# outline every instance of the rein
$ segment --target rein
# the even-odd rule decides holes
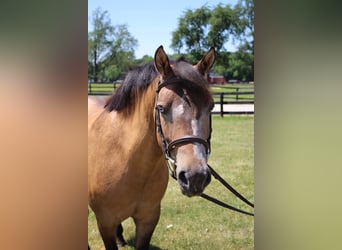
[[[214,177],[216,179],[222,184],[237,197],[251,207],[255,208],[254,207],[254,204],[249,201],[244,197],[230,185],[208,164],[209,170],[210,168],[211,173]],[[214,203],[221,206],[237,212],[252,216],[254,216],[254,213],[251,213],[234,207],[226,203],[220,201],[204,193],[203,193],[199,196]]]
[[[158,96],[161,89],[166,86],[172,84],[183,82],[189,80],[177,78],[173,78],[162,82],[159,81],[156,91],[155,106],[155,120],[156,128],[159,134],[162,144],[162,149],[166,160],[170,175],[173,179],[177,180],[176,171],[176,162],[171,156],[171,152],[177,147],[181,145],[192,143],[198,143],[202,144],[205,148],[207,153],[206,158],[208,159],[211,149],[210,138],[211,140],[212,125],[211,114],[210,117],[210,131],[208,139],[204,139],[200,137],[187,135],[176,139],[170,142],[167,142],[162,129],[160,117],[160,110],[157,106]],[[222,184],[231,192],[237,197],[248,205],[254,208],[254,204],[249,201],[244,197],[230,185],[208,164],[211,174],[216,179]],[[234,207],[228,204],[218,200],[204,193],[199,196],[218,205],[243,214],[254,216],[254,214]]]

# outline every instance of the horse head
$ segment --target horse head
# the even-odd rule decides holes
[[[213,99],[208,87],[206,76],[215,62],[215,50],[212,48],[196,65],[192,65],[181,59],[171,64],[162,46],[156,50],[154,61],[159,77],[155,107],[156,107],[156,119],[157,129],[159,133],[158,140],[167,158],[171,174],[178,181],[182,193],[190,197],[201,194],[205,188],[210,183],[211,175],[207,164],[210,148],[211,120],[210,113],[214,105]]]

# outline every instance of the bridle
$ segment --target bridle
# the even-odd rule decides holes
[[[212,128],[211,125],[211,114],[210,117],[210,124],[209,137],[206,139],[197,136],[191,135],[185,135],[181,137],[168,142],[164,134],[161,123],[160,116],[161,111],[157,104],[158,102],[158,98],[160,90],[165,87],[172,84],[176,84],[182,82],[191,82],[188,80],[174,77],[168,80],[161,82],[159,81],[156,89],[155,110],[155,120],[156,128],[159,134],[161,141],[163,153],[164,153],[170,174],[173,178],[177,180],[176,169],[176,160],[171,157],[171,152],[176,149],[176,148],[185,144],[200,143],[205,147],[206,154],[206,158],[208,159],[211,149],[210,141]]]
[[[158,98],[160,90],[164,87],[169,85],[187,81],[190,82],[189,80],[174,77],[174,78],[169,79],[162,82],[159,81],[156,89],[155,108],[155,124],[161,140],[162,148],[167,164],[171,176],[177,181],[176,168],[177,164],[175,160],[171,157],[171,152],[176,149],[176,148],[185,144],[198,143],[202,144],[205,148],[206,152],[206,159],[208,160],[209,155],[211,151],[211,146],[210,142],[212,130],[212,124],[211,113],[209,119],[209,135],[207,139],[204,139],[200,137],[191,135],[186,135],[168,142],[163,132],[160,117],[160,110],[158,106]],[[248,205],[254,208],[254,204],[250,202],[238,192],[230,185],[208,164],[212,177],[213,176],[220,182],[237,197]],[[201,197],[223,207],[230,209],[237,212],[252,216],[254,216],[254,213],[248,212],[234,207],[228,204],[218,200],[206,194],[203,193],[199,195]]]

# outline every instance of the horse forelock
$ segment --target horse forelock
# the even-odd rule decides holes
[[[174,72],[177,77],[187,80],[182,83],[183,84],[178,87],[187,89],[187,91],[191,96],[196,105],[201,105],[208,104],[210,105],[213,101],[211,93],[208,87],[208,83],[204,77],[196,70],[195,70],[193,66],[185,61],[181,60],[177,60],[172,66]]]

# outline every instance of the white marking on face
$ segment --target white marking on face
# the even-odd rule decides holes
[[[193,151],[194,155],[197,160],[204,160],[202,159],[206,157],[204,157],[203,149],[203,145],[199,144],[194,144],[193,147]]]
[[[193,147],[194,156],[199,160],[203,159],[205,155],[205,151],[203,145],[195,143]],[[192,130],[194,136],[200,136],[200,121],[198,120],[191,120],[191,124]]]
[[[180,116],[184,114],[184,108],[183,104],[179,104],[175,109],[174,107],[174,113],[176,116]]]
[[[194,137],[195,136],[199,136],[199,131],[200,133],[199,129],[200,125],[199,127],[199,120],[193,120],[195,119],[191,120],[191,125]]]

